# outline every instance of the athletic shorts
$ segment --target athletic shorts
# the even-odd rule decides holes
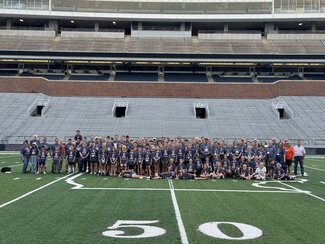
[[[292,164],[292,160],[286,160],[286,165],[291,166]]]
[[[38,162],[39,165],[45,165],[45,162]]]
[[[134,169],[135,165],[133,164],[128,166],[130,170],[131,169]]]

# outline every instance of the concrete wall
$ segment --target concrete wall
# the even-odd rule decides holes
[[[0,30],[0,37],[1,35],[8,36],[19,36],[36,37],[53,37],[53,39],[56,35],[55,31],[39,30]]]
[[[210,33],[199,33],[198,35],[198,39],[217,40],[261,40],[261,38],[262,38],[260,33],[255,34],[251,33]]]
[[[191,31],[153,31],[143,30],[139,31],[135,30],[132,30],[131,35],[133,37],[142,38],[151,38],[149,37],[158,38],[191,38],[192,34]]]
[[[325,81],[279,81],[273,84],[253,83],[245,84],[239,83],[235,84],[211,83],[149,83],[150,82],[142,83],[134,82],[130,83],[124,82],[102,82],[54,81],[50,81],[43,78],[25,77],[0,77],[0,92],[40,93],[43,93],[52,96],[100,96],[119,97],[123,96],[128,97],[163,97],[186,98],[252,98],[261,99],[272,98],[280,96],[325,96]]]
[[[270,33],[268,34],[267,35],[267,39],[270,40],[324,40],[325,38],[325,34],[311,34],[313,33],[307,34],[289,33]]]
[[[120,39],[124,39],[125,35],[124,32],[91,32],[73,31],[62,31],[61,33],[61,37],[65,37],[84,38],[111,38]]]

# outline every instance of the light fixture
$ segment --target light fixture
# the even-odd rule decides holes
[[[116,25],[116,22],[114,21],[111,23],[114,25]]]
[[[71,20],[70,23],[74,24],[76,22],[73,20]]]
[[[24,22],[24,20],[23,19],[19,19],[20,22]]]
[[[300,26],[302,26],[304,24],[301,22],[297,24]]]

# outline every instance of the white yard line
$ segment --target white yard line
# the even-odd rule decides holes
[[[320,183],[325,184],[325,182],[321,181],[320,182]]]
[[[323,169],[316,168],[307,166],[304,165],[305,168],[316,170],[325,172],[325,170]]]
[[[47,187],[58,182],[59,181],[64,179],[70,176],[68,175],[63,177],[62,177],[47,184],[42,186],[27,193],[23,195],[12,200],[0,205],[0,209],[17,201],[30,195]]]
[[[281,182],[279,182],[279,183],[291,188],[304,193],[315,198],[320,200],[324,202],[325,202],[325,199],[311,193],[306,191],[301,190],[288,184]]]
[[[189,243],[185,228],[185,227],[182,220],[181,215],[177,201],[174,189],[172,180],[168,180],[170,192],[171,194],[172,201],[174,208],[177,222],[181,238],[181,243],[183,244],[187,244]]]

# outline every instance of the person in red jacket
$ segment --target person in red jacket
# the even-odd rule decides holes
[[[294,155],[294,148],[291,146],[289,141],[286,141],[285,146],[285,162],[287,166],[288,170],[287,171],[287,176],[290,176],[291,172],[291,168],[292,162]]]

